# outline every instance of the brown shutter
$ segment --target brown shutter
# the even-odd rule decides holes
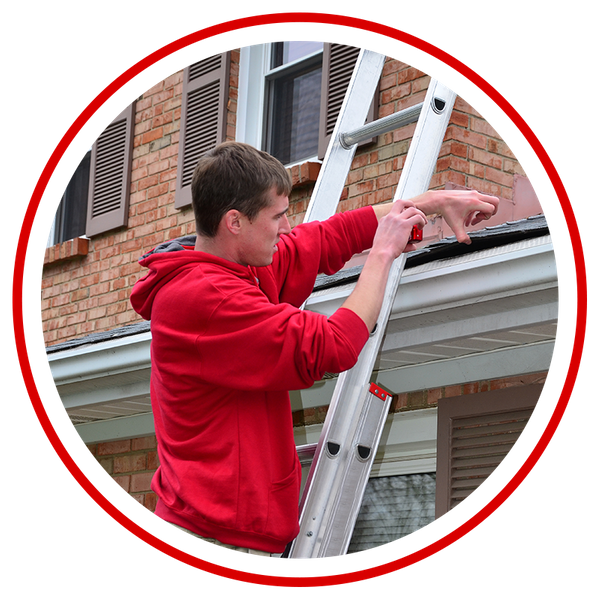
[[[133,138],[134,114],[135,102],[128,107],[110,124],[93,145],[91,159],[87,216],[86,227],[86,235],[90,237],[115,228],[126,226],[128,220],[129,194]]]
[[[226,118],[229,89],[230,56],[228,52],[207,58],[184,69],[181,126],[179,146],[177,184],[175,200],[175,208],[182,208],[191,205],[191,182],[194,169],[200,157],[208,151],[226,139]]]
[[[342,104],[360,49],[355,47],[337,44],[325,43],[323,53],[322,87],[318,154],[319,160],[324,158]],[[378,90],[376,90],[374,100],[370,107],[366,122],[374,121],[378,115]],[[361,143],[360,147],[372,142],[377,138]]]
[[[542,390],[542,385],[530,385],[450,398],[440,399],[438,407],[438,439],[436,485],[436,519],[455,506],[470,494],[490,475],[511,449],[527,423]]]

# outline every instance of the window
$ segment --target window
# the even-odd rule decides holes
[[[316,156],[318,148],[319,122],[322,70],[322,56],[323,44],[311,42],[278,42],[271,46],[271,68],[266,74],[266,124],[263,148],[285,164],[295,163],[301,160]]]
[[[240,58],[240,73],[236,136],[239,141],[243,141],[274,154],[286,165],[324,157],[360,48],[337,44],[308,42],[279,42],[242,48]],[[378,103],[374,101],[368,119],[373,120],[377,116]]]
[[[48,245],[55,245],[85,235],[90,168],[91,149],[86,154],[75,171],[61,199],[55,218]]]
[[[358,552],[388,543],[405,536],[431,523],[435,517],[436,479],[437,409],[426,409],[394,413],[388,416],[381,442],[364,493],[361,506],[348,548],[348,553]],[[303,492],[322,428],[310,425],[307,429],[296,428],[295,433],[300,444],[298,450],[303,472]]]
[[[433,522],[435,515],[435,506],[436,488],[435,473],[424,473],[373,478],[368,481],[349,547],[348,554],[369,549],[397,540]]]

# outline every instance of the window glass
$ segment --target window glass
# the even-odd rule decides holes
[[[273,71],[267,74],[267,104],[264,148],[286,165],[317,156],[318,145],[322,60],[323,43],[305,42],[281,42],[271,45]]]
[[[91,151],[88,151],[73,175],[63,195],[55,217],[53,238],[49,241],[51,245],[60,243],[85,235],[88,198],[88,192],[90,172],[90,163]]]
[[[323,42],[301,42],[280,42],[273,44],[271,68],[275,68],[295,61],[318,51],[322,51],[323,47]]]
[[[352,553],[376,547],[393,541],[412,533],[434,521],[435,513],[436,481],[435,473],[426,473],[375,478],[369,480],[347,553]]]
[[[321,80],[321,66],[308,71],[276,79],[273,84],[269,151],[286,165],[317,154],[318,143],[320,98]]]

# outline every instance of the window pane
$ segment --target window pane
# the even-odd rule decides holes
[[[323,49],[323,42],[279,42],[274,44],[273,43],[272,62],[271,69],[286,64]]]
[[[286,164],[316,155],[318,142],[320,96],[321,80],[321,66],[310,71],[278,79],[273,82],[272,115],[270,138],[269,142],[270,153]]]
[[[54,244],[61,243],[68,240],[76,238],[85,234],[90,170],[90,163],[91,151],[88,151],[72,177],[62,198],[57,211],[55,219],[55,237],[53,241]]]
[[[435,514],[435,502],[436,490],[435,473],[420,474],[375,478],[369,479],[348,552],[351,553],[361,551],[388,543],[407,535],[433,522]]]

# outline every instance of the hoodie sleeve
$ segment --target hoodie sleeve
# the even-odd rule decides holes
[[[300,310],[288,304],[272,305],[261,292],[234,294],[224,299],[211,316],[206,330],[195,338],[195,348],[198,355],[198,375],[206,382],[234,389],[272,391],[308,388],[327,372],[339,372],[352,368],[368,338],[368,331],[362,320],[351,311],[342,308],[329,318],[322,315]]]
[[[371,206],[338,214],[323,222],[312,222],[296,226],[289,235],[282,238],[271,268],[279,290],[279,300],[299,307],[312,292],[316,276],[321,273],[331,275],[338,271],[355,255],[371,247],[377,227],[377,219]]]

